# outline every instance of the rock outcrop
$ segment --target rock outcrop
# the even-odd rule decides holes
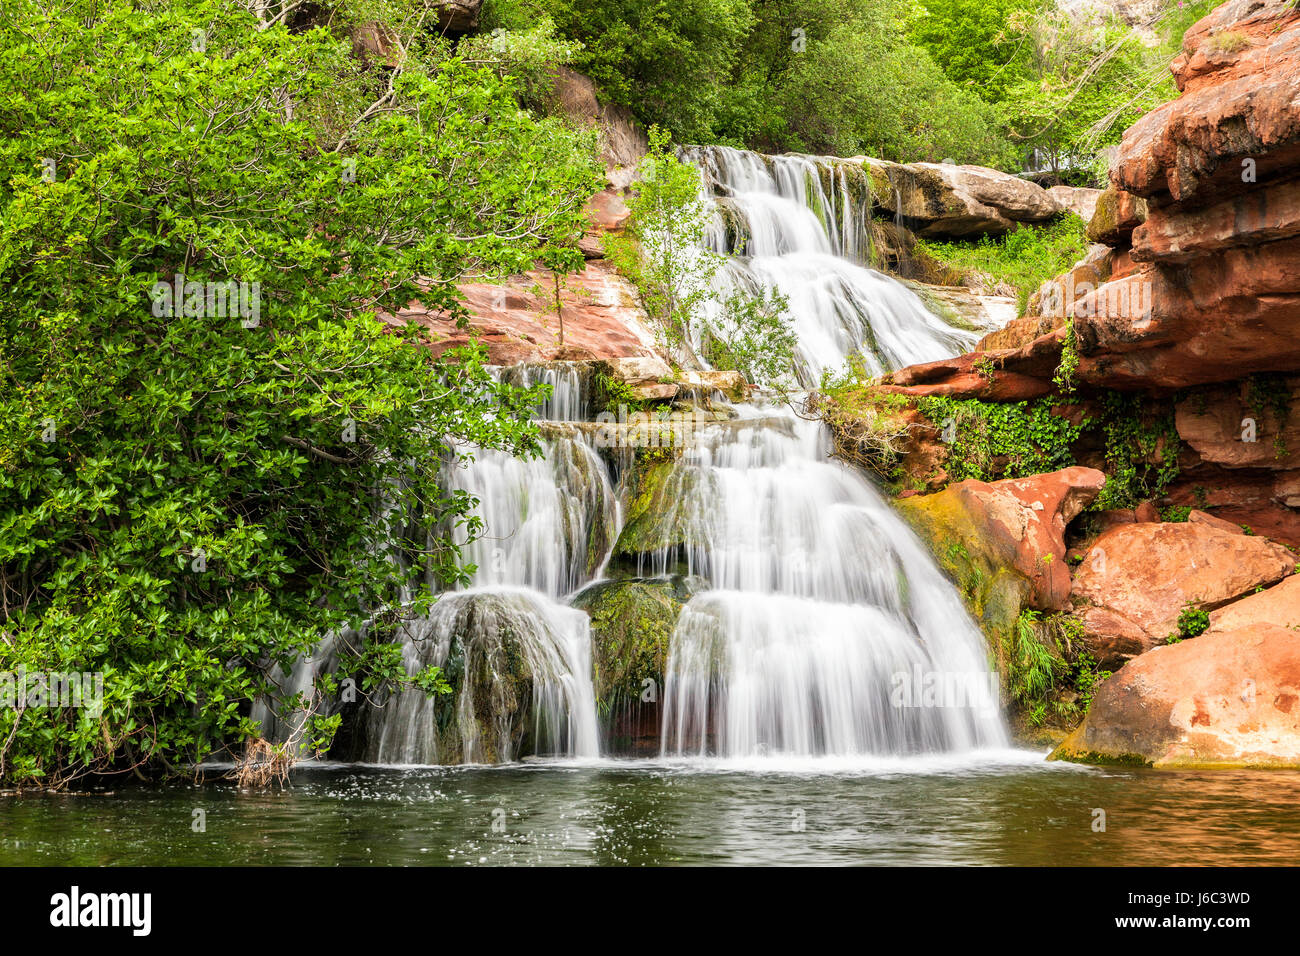
[[[863,163],[870,175],[872,200],[875,207],[902,220],[915,234],[927,238],[963,238],[984,235],[1003,235],[1020,223],[1043,222],[1061,213],[1063,208],[1048,191],[1028,180],[980,166],[927,163],[903,164],[859,156],[851,161]]]
[[[1178,618],[1183,608],[1214,609],[1259,588],[1275,584],[1293,572],[1297,556],[1281,545],[1261,537],[1245,535],[1239,528],[1224,528],[1221,523],[1190,521],[1178,523],[1139,523],[1118,525],[1100,535],[1084,556],[1074,576],[1072,595],[1076,602],[1107,613],[1118,640],[1137,636],[1134,626],[1146,635],[1145,647],[1159,643],[1178,631]],[[1094,631],[1104,635],[1097,616],[1093,615]]]
[[[656,356],[656,343],[632,286],[604,259],[589,261],[582,272],[566,277],[560,288],[559,315],[555,306],[552,274],[543,270],[534,270],[500,284],[468,283],[459,287],[469,314],[468,327],[461,328],[452,316],[439,311],[431,311],[416,302],[396,314],[397,322],[413,319],[433,332],[435,354],[475,339],[488,349],[489,363],[503,365],[561,359],[582,360]],[[563,341],[560,336],[560,317],[564,322]]]
[[[1209,631],[1202,636],[1141,655],[1098,686],[1090,711],[1081,725],[1053,753],[1052,758],[1098,763],[1144,764],[1159,767],[1300,767],[1300,633],[1274,624],[1255,624],[1228,631]]]
[[[1095,469],[1072,467],[1053,473],[987,483],[968,479],[933,495],[907,497],[898,502],[901,513],[931,545],[942,565],[968,592],[967,597],[988,623],[995,623],[989,615],[998,617],[998,626],[1005,626],[1024,606],[1047,610],[1067,608],[1071,585],[1064,540],[1065,526],[1099,495],[1105,476]]]

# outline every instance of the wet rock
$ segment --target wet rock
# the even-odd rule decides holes
[[[604,752],[624,755],[649,756],[659,752],[660,718],[666,667],[673,632],[683,605],[692,595],[708,587],[706,580],[696,577],[678,577],[601,581],[589,586],[573,598],[572,605],[591,615],[594,679],[594,687],[605,738]]]

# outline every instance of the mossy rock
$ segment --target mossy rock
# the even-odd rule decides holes
[[[620,702],[639,700],[647,680],[653,681],[661,694],[671,638],[683,606],[693,594],[708,586],[700,577],[675,577],[602,581],[585,588],[573,600],[573,606],[587,612],[591,618],[595,693],[601,713],[606,715]]]
[[[1021,610],[1027,604],[1032,591],[1031,582],[1012,567],[1016,554],[1005,552],[961,503],[956,494],[941,493],[933,495],[908,497],[897,501],[900,514],[927,544],[944,571],[957,586],[970,613],[982,623],[986,636],[1001,637],[1010,633]]]
[[[686,546],[688,511],[682,504],[700,493],[700,482],[712,481],[712,475],[700,469],[681,465],[673,461],[647,458],[638,460],[631,482],[631,499],[627,511],[627,519],[612,551],[612,563],[617,566],[635,567],[643,555],[681,550]]]

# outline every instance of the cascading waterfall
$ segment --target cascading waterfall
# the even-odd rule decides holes
[[[661,753],[666,757],[882,757],[1006,746],[1007,738],[982,636],[922,545],[863,476],[830,460],[825,428],[782,408],[738,406],[727,423],[700,426],[671,465],[658,500],[657,531],[638,540],[672,543],[632,559],[638,575],[697,574],[708,584],[684,605],[671,638],[658,718]],[[506,762],[530,754],[598,757],[600,748],[589,617],[567,603],[579,589],[604,575],[624,523],[618,493],[587,422],[587,369],[555,361],[500,369],[500,377],[516,385],[550,384],[552,393],[534,412],[544,426],[543,457],[526,461],[481,448],[445,470],[446,484],[474,495],[484,534],[464,544],[464,560],[476,567],[464,587],[442,593],[426,618],[406,623],[399,637],[410,674],[436,664],[456,689],[454,698],[433,701],[416,689],[361,706],[350,729],[350,755],[365,762],[393,764]],[[778,291],[787,297],[799,346],[799,376],[806,385],[857,353],[871,373],[949,356],[969,346],[975,336],[945,325],[905,286],[866,266],[870,241],[862,170],[853,164],[800,156],[765,157],[717,146],[685,153],[701,169],[717,214],[707,242],[714,250],[733,254],[719,278],[720,290]],[[282,683],[286,692],[309,688],[315,665],[303,661]],[[263,714],[268,733],[292,731]],[[618,456],[620,469],[634,464],[630,448]],[[315,654],[318,664],[332,653],[327,642]]]
[[[541,458],[523,460],[495,450],[477,449],[443,472],[448,486],[475,496],[484,533],[469,541],[460,533],[464,563],[475,566],[467,588],[441,594],[426,618],[407,623],[402,630],[403,658],[409,674],[436,664],[457,689],[453,709],[412,688],[363,714],[361,760],[384,764],[506,762],[527,753],[596,757],[599,747],[591,661],[591,638],[587,614],[564,605],[560,599],[593,579],[619,530],[620,509],[606,466],[582,433],[547,437]],[[580,382],[574,368],[513,369],[518,385],[546,381],[555,390],[541,408],[574,421],[582,415]]]
[[[869,249],[869,179],[860,166],[846,161],[799,155],[767,156],[728,147],[710,146],[684,149],[684,158],[699,167],[715,211],[706,241],[711,250],[731,256],[717,278],[720,301],[736,291],[750,295],[777,290],[787,298],[792,326],[798,338],[798,376],[804,386],[816,385],[824,369],[838,370],[849,356],[861,355],[867,374],[878,374],[907,365],[941,359],[968,350],[978,338],[974,333],[951,327],[927,309],[921,299],[906,286],[866,265]],[[704,323],[714,326],[720,305],[713,303],[705,310]]]
[[[826,461],[829,450],[822,427],[775,411],[776,421],[757,419],[746,427],[710,428],[696,438],[694,461],[676,466],[701,472],[679,486],[683,495],[660,517],[672,546],[648,557],[662,572],[678,560],[709,580],[712,589],[694,597],[684,608],[673,637],[665,689],[661,747],[666,756],[715,754],[738,758],[769,755],[893,755],[1006,745],[995,685],[983,652],[983,637],[968,618],[957,595],[919,543],[870,484],[851,469]]]

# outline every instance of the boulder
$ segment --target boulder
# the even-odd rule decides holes
[[[1116,671],[1132,658],[1151,650],[1155,645],[1150,635],[1140,627],[1122,616],[1103,608],[1087,607],[1073,615],[1082,625],[1082,642],[1084,647],[1095,659],[1100,670]]]
[[[683,605],[696,593],[707,588],[706,580],[696,577],[608,580],[591,584],[576,595],[571,604],[591,616],[594,689],[604,733],[603,752],[633,756],[658,755],[665,672],[673,633]]]
[[[1015,176],[979,166],[926,163],[902,164],[864,157],[857,160],[866,165],[872,184],[872,201],[876,207],[902,219],[913,232],[924,238],[963,238],[984,235],[1003,235],[1022,222],[1042,222],[1060,213],[1061,207],[1041,186]]]
[[[988,483],[968,479],[933,495],[909,497],[898,502],[902,515],[930,541],[943,562],[946,550],[958,544],[983,580],[992,583],[1000,574],[1011,573],[1024,584],[1016,587],[1024,605],[1049,611],[1067,608],[1070,591],[1070,575],[1065,560],[1064,527],[1099,494],[1106,477],[1098,470],[1078,466],[1021,479],[1009,479]],[[976,605],[984,603],[977,594]]]
[[[1210,768],[1215,767],[1300,767],[1300,632],[1271,624],[1257,624],[1226,631],[1213,631],[1174,645],[1157,648],[1134,659],[1098,685],[1088,716],[1050,757],[1081,762],[1143,764],[1158,767]]]
[[[483,0],[435,0],[434,4],[439,26],[444,33],[461,34],[470,32],[477,28],[479,16]]]
[[[1057,185],[1046,189],[1047,194],[1055,201],[1060,209],[1073,212],[1086,222],[1092,220],[1098,200],[1103,191],[1099,189],[1086,188]]]
[[[1144,630],[1154,643],[1177,631],[1178,615],[1187,604],[1202,609],[1216,608],[1261,586],[1272,585],[1293,572],[1297,557],[1283,546],[1263,538],[1225,530],[1204,522],[1138,523],[1115,526],[1098,537],[1075,572],[1072,595],[1076,603],[1101,608]]]
[[[1292,575],[1273,587],[1244,597],[1213,612],[1210,616],[1210,631],[1229,631],[1244,627],[1268,624],[1294,629],[1300,628],[1300,576]]]

